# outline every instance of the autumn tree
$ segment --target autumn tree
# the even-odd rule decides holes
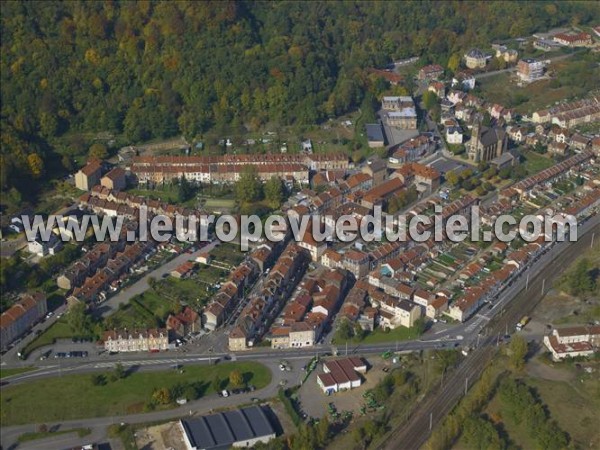
[[[588,293],[593,291],[595,287],[595,280],[593,276],[589,260],[586,257],[578,261],[574,269],[567,276],[567,289],[570,294],[576,296]]]
[[[44,172],[44,163],[41,157],[37,153],[33,153],[28,155],[27,160],[29,167],[31,173],[34,178],[38,178],[42,176]]]
[[[517,334],[512,337],[509,347],[510,357],[510,361],[511,365],[515,370],[520,371],[524,368],[525,360],[528,350],[528,346],[527,342],[523,336]]]
[[[458,53],[454,53],[449,58],[447,66],[449,70],[455,73],[458,69],[460,67],[461,57]]]
[[[181,176],[178,186],[177,193],[178,202],[182,203],[190,199],[194,195],[194,191],[193,187],[185,177]]]
[[[438,98],[436,94],[433,92],[428,90],[423,93],[422,100],[425,109],[430,110],[434,108],[434,106],[438,104]]]
[[[86,305],[80,302],[72,306],[69,310],[66,317],[68,323],[73,333],[77,336],[87,336],[91,334],[92,322],[90,317],[86,311]]]
[[[74,169],[73,161],[72,160],[68,155],[63,155],[61,159],[61,163],[62,165],[67,171],[72,172]]]
[[[170,404],[172,400],[170,390],[167,388],[159,388],[153,392],[152,399],[155,403],[162,405]]]
[[[88,156],[91,158],[106,159],[108,156],[108,152],[107,147],[103,144],[99,143],[95,143],[90,146]]]
[[[318,423],[315,428],[316,438],[318,446],[325,446],[329,439],[330,428],[330,424],[326,415],[324,418],[320,419]]]
[[[91,377],[91,381],[92,385],[97,386],[101,386],[106,385],[107,381],[106,380],[106,376],[103,374],[93,374]]]
[[[280,207],[283,199],[283,187],[281,179],[278,177],[274,176],[269,180],[268,180],[264,187],[265,197],[272,209],[276,209]]]
[[[124,368],[122,364],[122,363],[119,362],[115,365],[114,374],[117,379],[122,379],[126,377],[127,375],[127,373]]]
[[[453,186],[457,186],[460,182],[460,178],[459,177],[456,173],[455,171],[448,171],[445,176],[448,183]]]
[[[229,382],[233,388],[238,388],[242,387],[244,383],[243,376],[239,370],[234,370],[230,372],[229,377]]]
[[[245,166],[235,187],[236,197],[242,203],[250,203],[260,199],[262,191],[262,186],[257,174],[257,170],[255,166]]]

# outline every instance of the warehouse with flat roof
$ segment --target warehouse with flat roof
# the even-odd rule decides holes
[[[232,447],[251,447],[260,442],[265,443],[276,437],[275,429],[263,407],[257,406],[250,407],[191,419],[181,419],[180,424],[187,450],[209,450],[226,449]]]

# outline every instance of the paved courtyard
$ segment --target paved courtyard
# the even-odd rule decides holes
[[[326,416],[328,409],[328,404],[333,403],[339,412],[346,411],[352,411],[355,415],[359,413],[360,409],[364,404],[364,400],[362,396],[366,391],[373,388],[386,374],[382,369],[386,366],[391,367],[391,362],[382,361],[380,357],[374,357],[367,360],[370,369],[363,376],[363,382],[360,387],[347,391],[337,393],[327,396],[318,385],[317,380],[317,374],[323,371],[322,364],[319,364],[298,392],[300,405],[300,409],[310,417],[320,418]]]

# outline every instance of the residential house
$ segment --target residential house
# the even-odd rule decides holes
[[[312,226],[312,221],[309,221],[306,231],[301,238],[301,239],[297,244],[302,248],[306,249],[310,256],[312,261],[319,261],[321,256],[327,248],[327,240],[317,241],[313,235]]]
[[[200,331],[201,323],[200,315],[187,305],[182,311],[176,314],[170,314],[166,321],[166,329],[178,338],[183,337],[191,333]]]
[[[561,45],[569,47],[575,47],[590,46],[594,43],[591,36],[589,33],[581,32],[576,34],[570,34],[562,33],[556,34],[553,38],[554,41]]]
[[[32,326],[46,315],[47,311],[47,302],[45,294],[37,292],[35,293],[25,294],[9,308],[0,315],[0,345],[2,350],[6,350],[12,342],[27,332]]]
[[[485,68],[487,61],[487,57],[480,49],[474,48],[468,52],[464,55],[465,61],[466,66],[470,69],[478,69]]]
[[[403,129],[417,129],[417,116],[413,98],[406,96],[400,97],[384,97],[382,103],[382,108],[386,110],[385,117],[386,123],[391,126]]]
[[[587,325],[585,326],[577,326],[554,329],[551,334],[544,337],[544,344],[551,353],[554,360],[559,361],[566,358],[585,356],[590,356],[594,354],[595,350],[600,344],[600,326],[596,325]]]
[[[383,205],[387,199],[401,190],[406,188],[403,182],[397,178],[392,178],[380,185],[371,189],[365,193],[361,201],[362,205],[370,209],[377,205]]]
[[[460,127],[456,126],[451,126],[453,127],[448,127],[446,130],[446,140],[448,144],[456,145],[457,144],[462,144],[463,142],[463,133]]]
[[[191,261],[186,261],[180,265],[170,272],[171,276],[178,279],[185,279],[190,277],[196,267],[195,263]]]
[[[535,81],[543,77],[544,73],[544,63],[531,58],[527,58],[519,61],[517,65],[517,74],[520,79],[525,82],[530,82]]]
[[[373,158],[368,160],[366,165],[363,166],[362,171],[365,174],[370,176],[372,181],[371,182],[371,186],[377,186],[381,184],[386,180],[387,176],[387,167],[385,161],[379,158]]]
[[[82,168],[75,174],[75,185],[78,189],[88,191],[94,186],[100,182],[102,168],[100,163],[96,160],[91,160]]]
[[[428,89],[428,91],[433,92],[438,98],[443,99],[445,96],[445,84],[439,81],[433,81],[429,84]]]
[[[228,339],[228,347],[230,351],[242,351],[247,349],[247,334],[243,326],[238,325],[233,328],[229,334]]]
[[[561,142],[551,142],[548,146],[548,152],[553,155],[566,156],[568,152],[568,148],[569,148],[568,144]]]
[[[316,338],[315,330],[309,323],[305,322],[295,322],[290,325],[289,334],[289,348],[294,348],[311,347],[314,345]]]
[[[107,188],[115,191],[119,191],[125,189],[126,185],[126,171],[119,167],[116,167],[111,170],[104,176],[101,178],[100,183],[103,186]]]
[[[383,328],[396,329],[399,325],[407,328],[414,326],[416,320],[421,317],[421,308],[416,304],[407,300],[394,298],[386,294],[381,301],[377,302],[379,307],[380,325]],[[373,298],[371,300],[373,304]]]
[[[147,330],[113,330],[105,332],[102,339],[106,351],[111,352],[124,352],[147,351],[154,352],[169,349],[169,341],[167,329],[149,329]]]
[[[443,75],[444,71],[443,67],[437,64],[428,65],[423,67],[419,70],[418,76],[419,80],[431,80],[436,79]]]
[[[368,274],[370,266],[369,256],[367,253],[360,251],[351,249],[347,251],[343,254],[342,263],[342,267],[349,271],[354,275],[356,279],[360,279]]]
[[[40,257],[43,257],[47,255],[55,255],[59,250],[63,248],[62,240],[53,233],[50,235],[48,240],[44,240],[39,235],[34,241],[28,241],[28,251],[31,253]]]

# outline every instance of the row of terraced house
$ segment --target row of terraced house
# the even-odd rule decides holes
[[[251,166],[255,168],[259,178],[264,181],[276,177],[304,184],[308,183],[311,171],[320,171],[326,169],[348,169],[349,163],[347,156],[339,153],[323,154],[301,153],[303,154],[263,154],[241,155],[199,156],[140,156],[133,159],[130,169],[140,183],[161,183],[168,182],[185,177],[189,182],[206,183],[229,183],[238,181],[246,167]]]

